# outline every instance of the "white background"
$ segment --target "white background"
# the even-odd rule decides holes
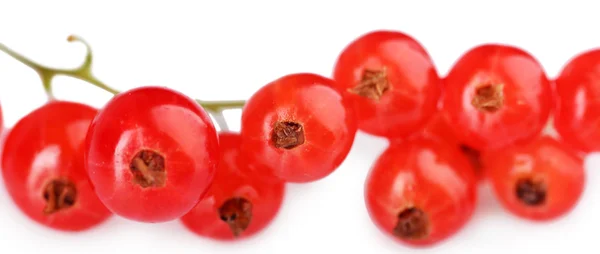
[[[336,57],[345,45],[362,34],[377,29],[401,30],[417,38],[430,53],[441,75],[445,75],[453,63],[463,52],[480,43],[497,42],[513,44],[528,50],[538,58],[551,77],[555,76],[566,61],[579,52],[600,46],[600,17],[597,6],[570,1],[554,4],[543,1],[442,1],[435,3],[424,1],[277,1],[204,1],[163,1],[162,5],[149,2],[117,1],[113,5],[101,0],[94,4],[87,1],[0,1],[0,42],[44,64],[59,67],[77,66],[84,55],[84,46],[66,43],[69,34],[79,34],[91,44],[95,54],[94,71],[100,79],[121,90],[146,85],[164,85],[204,100],[245,99],[264,84],[283,75],[296,72],[312,72],[329,76]],[[233,244],[216,242],[198,237],[188,231],[177,221],[155,225],[137,223],[115,217],[97,228],[78,234],[61,233],[39,226],[20,213],[0,186],[0,253],[337,253],[347,253],[351,250],[363,253],[534,253],[546,250],[574,253],[598,253],[597,245],[600,226],[600,157],[587,159],[588,184],[579,206],[565,218],[549,223],[531,223],[506,214],[484,187],[482,191],[480,203],[473,219],[459,234],[434,248],[415,250],[395,243],[381,233],[370,221],[363,200],[363,183],[371,164],[387,145],[386,141],[359,133],[349,157],[337,171],[324,180],[305,185],[291,185],[280,214],[269,228],[254,238]],[[35,72],[0,53],[0,101],[8,128],[30,111],[44,103],[45,96]],[[80,81],[62,77],[55,80],[56,97],[88,103],[100,108],[111,96]],[[227,112],[228,122],[233,129],[239,129],[240,111]]]

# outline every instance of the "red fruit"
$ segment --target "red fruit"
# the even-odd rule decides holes
[[[207,113],[193,100],[178,92],[166,88],[156,87],[142,87],[118,94],[101,110],[92,123],[88,132],[86,158],[87,171],[99,197],[110,210],[119,215],[129,219],[144,222],[162,222],[179,218],[193,208],[211,183],[218,161],[218,143],[216,131]]]
[[[554,119],[555,128],[565,142],[577,149],[585,152],[600,151],[600,102],[598,98],[600,95],[600,86],[597,85],[600,81],[600,49],[595,49],[581,54],[570,60],[568,64],[565,66],[555,82],[557,100]]]
[[[397,138],[407,136],[423,127],[436,110],[440,93],[441,82],[433,63],[430,57],[422,45],[411,37],[400,32],[384,31],[376,31],[364,35],[349,44],[340,55],[336,64],[333,75],[337,89],[349,99],[357,115],[359,129],[374,135]]]
[[[257,168],[255,173],[290,182],[308,182],[317,180],[325,177],[331,173],[343,162],[351,147],[356,133],[356,125],[353,113],[345,104],[341,95],[332,88],[333,81],[324,77],[313,74],[302,73],[287,75],[268,84],[255,93],[247,102],[242,114],[241,132],[242,138],[242,149],[247,157],[247,161],[253,161],[263,166]]]
[[[461,153],[468,158],[470,162],[475,175],[479,181],[485,180],[485,168],[482,161],[482,152],[472,148],[460,142],[451,128],[450,125],[441,113],[434,115],[423,131],[423,132],[419,134],[446,143],[454,148],[459,149]]]
[[[97,109],[81,104],[62,101],[52,101],[33,111],[19,121],[7,135],[4,146],[2,161],[2,170],[4,182],[9,194],[20,209],[28,216],[39,223],[54,229],[68,231],[80,231],[94,227],[109,218],[111,214],[100,201],[89,183],[84,166],[84,142],[89,124],[97,113]]]
[[[448,144],[423,138],[419,138],[402,143],[393,143],[376,161],[366,181],[365,194],[366,204],[371,218],[380,229],[398,241],[409,245],[422,246],[433,245],[449,237],[465,225],[472,216],[475,208],[476,198],[476,182],[468,160],[459,153],[457,149],[452,149]]]
[[[490,152],[485,158],[494,189],[504,207],[516,215],[533,220],[549,220],[559,217],[572,209],[579,199],[583,191],[585,177],[582,159],[566,146],[550,137],[543,136],[525,145],[515,145],[499,151]]]
[[[248,167],[251,163],[243,160],[241,156],[242,150],[240,151],[241,135],[232,133],[219,133],[221,160],[213,183],[201,201],[187,214],[181,218],[184,225],[192,231],[199,235],[219,240],[230,240],[246,238],[255,235],[268,226],[277,214],[282,204],[285,184],[280,182],[265,181],[255,175],[251,174]]]
[[[473,48],[461,57],[446,77],[443,102],[443,110],[455,133],[462,142],[471,147],[478,150],[501,148],[516,142],[525,142],[534,138],[540,133],[548,120],[552,104],[552,94],[550,84],[542,67],[533,57],[526,52],[511,46],[488,44]]]

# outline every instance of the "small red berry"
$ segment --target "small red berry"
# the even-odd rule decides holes
[[[441,82],[431,58],[421,44],[411,37],[403,33],[390,31],[376,31],[364,35],[350,43],[339,56],[333,74],[336,86],[344,96],[348,97],[357,115],[358,128],[373,135],[398,138],[410,135],[423,127],[436,110],[440,94]]]
[[[516,215],[533,220],[549,220],[559,217],[572,209],[579,199],[583,191],[585,177],[582,159],[566,146],[550,137],[544,136],[526,144],[516,145],[497,151],[490,152],[485,158],[494,189],[504,207]]]
[[[9,194],[20,209],[28,216],[39,223],[54,229],[69,231],[80,231],[94,227],[109,218],[111,214],[98,198],[89,183],[84,164],[84,143],[88,127],[98,110],[82,104],[62,101],[52,101],[33,111],[19,121],[9,132],[6,138],[2,158],[2,171],[4,182]]]
[[[240,149],[241,135],[232,133],[219,133],[221,159],[213,183],[201,201],[187,214],[181,218],[184,225],[192,231],[199,235],[219,240],[230,240],[246,238],[255,235],[268,226],[277,214],[281,206],[283,199],[285,184],[281,182],[266,181],[250,173],[248,166],[252,163],[243,160],[241,154],[245,152]]]
[[[600,86],[597,85],[600,81],[600,49],[595,49],[581,54],[575,57],[568,62],[559,75],[555,82],[557,100],[554,119],[554,124],[557,131],[565,142],[577,149],[586,152],[600,151],[600,99]]]
[[[365,194],[367,208],[372,220],[381,230],[399,241],[410,245],[421,246],[433,245],[449,237],[465,225],[469,220],[474,212],[477,195],[476,181],[467,159],[459,153],[458,149],[452,149],[448,144],[424,138],[420,138],[400,143],[393,143],[376,161],[366,181]]]
[[[264,167],[258,167],[255,173],[268,177],[290,182],[306,182],[315,181],[325,177],[334,171],[344,160],[349,152],[355,137],[356,129],[355,119],[352,111],[348,108],[340,94],[332,88],[333,80],[314,74],[301,73],[288,75],[278,79],[268,84],[255,93],[247,102],[242,114],[241,130],[242,140],[242,148],[249,161],[254,161]]]
[[[144,222],[162,222],[179,218],[193,208],[211,183],[218,161],[218,143],[216,131],[207,113],[193,100],[178,92],[166,88],[156,87],[141,87],[116,95],[98,114],[90,126],[87,139],[86,166],[91,180],[99,197],[109,209],[116,214],[129,219]]]
[[[525,142],[536,137],[542,130],[548,120],[552,105],[552,93],[550,84],[543,69],[539,62],[526,52],[514,47],[502,45],[486,44],[474,48],[462,56],[450,71],[444,82],[443,110],[455,133],[463,143],[477,150],[496,149],[517,142]]]
[[[483,155],[481,151],[472,148],[460,142],[460,141],[455,134],[447,120],[441,113],[436,113],[432,118],[423,131],[418,134],[449,144],[451,147],[459,149],[463,155],[467,157],[471,163],[472,168],[474,171],[475,175],[479,181],[484,181],[486,177],[485,170],[482,159]]]

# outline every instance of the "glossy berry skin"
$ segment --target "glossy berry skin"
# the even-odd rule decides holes
[[[448,144],[451,148],[458,149],[462,155],[466,157],[470,161],[471,167],[478,181],[482,182],[486,180],[485,166],[482,159],[484,152],[472,148],[464,144],[459,140],[446,119],[441,112],[440,113],[436,113],[425,127],[422,132],[417,133],[414,137],[424,136]]]
[[[262,175],[267,178],[299,183],[319,180],[331,174],[345,159],[353,143],[357,128],[353,112],[347,105],[342,96],[332,88],[333,80],[314,74],[300,73],[287,75],[268,84],[255,93],[247,102],[243,110],[241,126],[242,148],[249,161],[253,161],[262,166],[257,168],[255,173]]]
[[[365,192],[366,205],[372,221],[385,233],[401,243],[416,246],[429,246],[434,245],[446,239],[463,227],[471,218],[475,208],[477,198],[475,177],[466,158],[460,155],[458,150],[450,148],[447,143],[425,138],[421,138],[399,143],[394,143],[377,159],[366,181]]]
[[[251,163],[242,159],[240,147],[241,135],[234,133],[219,133],[221,160],[213,183],[201,201],[187,214],[180,219],[184,225],[192,231],[201,236],[223,241],[238,240],[253,236],[266,228],[272,221],[280,210],[285,190],[285,184],[282,182],[266,181],[250,172],[248,167]],[[234,208],[227,210],[227,203],[240,198],[247,210]]]
[[[443,111],[460,141],[477,150],[498,149],[516,142],[525,142],[534,138],[539,134],[547,122],[552,106],[552,93],[550,83],[540,63],[526,52],[522,50],[511,46],[494,44],[486,44],[474,48],[463,55],[455,64],[444,81]]]
[[[542,221],[555,219],[567,213],[576,205],[583,191],[585,180],[583,161],[574,151],[562,143],[550,137],[544,136],[529,143],[521,145],[515,145],[498,151],[494,151],[492,156],[485,156],[486,163],[495,192],[505,208],[517,216],[531,220]]]
[[[111,214],[98,198],[88,180],[84,165],[84,143],[88,127],[97,112],[94,108],[82,104],[63,101],[52,101],[31,112],[16,123],[7,135],[3,149],[2,164],[2,173],[5,186],[13,200],[22,212],[35,221],[50,228],[65,231],[80,231],[92,228],[109,218]],[[61,182],[68,183],[68,188],[52,183]]]
[[[215,129],[207,113],[193,100],[180,93],[167,88],[157,87],[140,87],[117,95],[105,105],[93,121],[89,130],[86,145],[86,167],[92,182],[100,199],[114,213],[128,219],[143,222],[162,222],[177,219],[193,208],[211,183],[218,161],[218,141]]]
[[[600,150],[600,101],[597,99],[600,94],[600,49],[597,49],[585,52],[571,59],[565,66],[555,81],[556,99],[554,121],[555,128],[563,140],[576,149],[586,152],[591,152]]]
[[[436,110],[440,94],[441,82],[432,60],[421,44],[411,37],[403,33],[392,31],[375,31],[361,36],[349,44],[338,57],[333,74],[336,87],[341,93],[349,99],[357,115],[357,120],[359,129],[369,134],[393,138],[401,138],[410,135],[423,127]]]

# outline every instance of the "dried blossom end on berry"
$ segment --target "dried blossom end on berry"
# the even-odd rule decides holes
[[[379,101],[382,96],[391,88],[390,84],[388,80],[386,67],[379,71],[366,69],[365,69],[360,81],[355,87],[348,89],[349,92],[369,99],[375,101]]]
[[[131,161],[130,166],[131,171],[134,176],[133,181],[135,183],[143,188],[154,187],[161,187],[165,185],[166,181],[165,159],[162,155],[155,151],[149,150],[141,150],[135,155]]]
[[[494,113],[501,109],[504,104],[504,84],[494,84],[490,83],[479,86],[475,89],[475,93],[473,97],[471,102],[473,106],[477,109],[482,112],[489,113]]]
[[[63,179],[56,179],[49,182],[45,187],[43,193],[43,197],[46,201],[46,205],[43,211],[45,215],[49,215],[62,210],[67,209],[71,207],[76,203],[77,193],[75,185],[71,181]]]
[[[238,197],[233,198],[229,199],[221,205],[218,212],[221,220],[226,223],[227,223],[232,232],[235,237],[239,237],[249,226],[252,219],[252,203],[248,200],[244,198]]]
[[[271,138],[273,143],[276,148],[292,149],[301,145],[305,143],[304,129],[302,125],[298,123],[294,122],[276,122],[274,126],[272,131]]]
[[[544,204],[546,200],[547,192],[546,184],[542,181],[529,178],[525,178],[518,180],[515,186],[515,193],[517,197],[520,201],[526,205],[531,206],[539,206]]]
[[[425,212],[418,208],[412,207],[405,209],[398,214],[398,220],[396,225],[393,230],[394,235],[402,239],[409,240],[416,240],[423,239],[427,237],[429,233],[429,220]]]

